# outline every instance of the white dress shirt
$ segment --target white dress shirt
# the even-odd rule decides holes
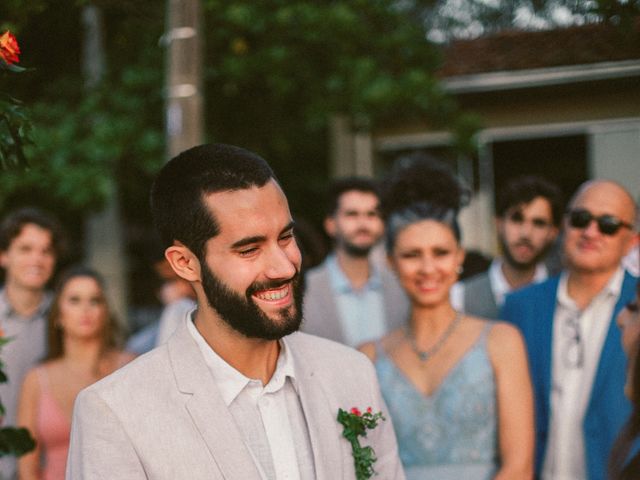
[[[583,423],[600,357],[610,324],[614,308],[620,294],[624,273],[620,267],[606,285],[581,312],[569,296],[567,288],[567,274],[563,273],[560,278],[557,296],[557,302],[553,320],[551,412],[548,440],[542,475],[543,480],[583,480],[587,478],[585,455]]]
[[[310,480],[316,478],[309,436],[304,415],[296,389],[294,364],[292,356],[288,352],[285,338],[280,341],[281,348],[275,371],[269,382],[264,386],[261,381],[246,377],[222,359],[206,342],[191,320],[187,327],[196,342],[231,414],[243,435],[246,444],[264,480]]]

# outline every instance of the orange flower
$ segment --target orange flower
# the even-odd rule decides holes
[[[19,58],[20,50],[18,43],[14,35],[10,31],[6,31],[5,33],[0,36],[0,59],[4,61],[8,65],[10,65],[19,62]]]

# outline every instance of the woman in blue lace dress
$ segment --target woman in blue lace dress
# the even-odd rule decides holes
[[[534,426],[532,389],[523,342],[518,331],[509,325],[464,315],[454,310],[449,301],[449,289],[456,282],[464,257],[460,242],[460,232],[456,217],[464,196],[464,190],[450,171],[436,161],[415,158],[411,164],[395,173],[383,198],[383,213],[386,223],[386,240],[390,263],[411,302],[411,309],[406,326],[390,333],[377,342],[366,344],[360,348],[375,364],[383,394],[394,423],[401,457],[408,479],[454,480],[527,480],[533,477]]]

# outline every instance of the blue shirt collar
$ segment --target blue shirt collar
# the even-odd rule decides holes
[[[331,287],[336,293],[341,294],[353,293],[354,289],[346,276],[339,266],[335,253],[333,253],[328,256],[326,261],[330,279]],[[372,262],[369,262],[370,274],[366,284],[363,286],[362,290],[370,289],[373,290],[377,290],[382,288],[382,278],[380,272]]]

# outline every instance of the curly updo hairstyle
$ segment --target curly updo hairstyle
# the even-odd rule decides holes
[[[382,215],[385,221],[385,240],[387,252],[392,251],[398,234],[401,230],[414,223],[425,220],[433,220],[447,225],[452,231],[457,241],[461,241],[461,232],[457,218],[459,210],[469,202],[470,192],[455,175],[446,163],[423,153],[417,153],[398,159],[388,178],[384,183],[381,207]]]

